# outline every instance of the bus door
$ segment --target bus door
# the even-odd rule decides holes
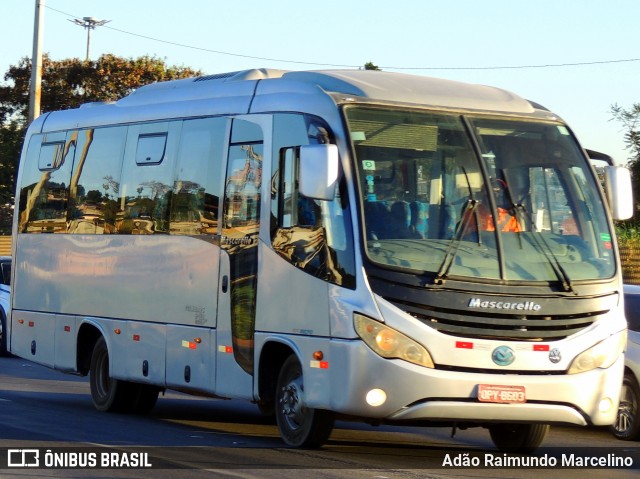
[[[166,385],[180,389],[213,390],[215,386],[216,337],[220,260],[219,236],[220,208],[229,120],[223,117],[186,119],[182,124],[171,205],[171,237],[174,246],[170,250],[183,259],[188,268],[173,267],[170,272],[176,293],[164,308],[176,307],[173,317],[176,323],[166,327]]]
[[[258,251],[262,178],[263,174],[263,130],[259,124],[234,118],[231,128],[222,210],[222,222],[218,317],[216,369],[216,393],[223,396],[250,398],[252,394],[254,355],[254,335],[258,278]]]

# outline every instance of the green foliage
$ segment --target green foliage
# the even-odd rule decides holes
[[[47,55],[43,55],[43,68],[41,90],[41,113],[46,112],[74,108],[88,102],[107,101],[116,101],[139,87],[149,83],[196,76],[202,73],[185,67],[168,66],[158,58],[146,56],[128,59],[106,54],[94,61],[84,61],[79,59],[51,60]],[[31,60],[24,56],[17,65],[11,65],[4,77],[5,83],[0,85],[0,234],[6,234],[11,228],[11,209],[2,205],[13,202],[16,171],[27,122],[31,73]]]
[[[640,209],[640,103],[635,103],[630,108],[626,109],[616,104],[611,107],[611,112],[614,120],[622,124],[624,131],[624,140],[626,148],[630,153],[627,164],[631,173],[633,190],[634,208],[635,213],[633,218],[623,223],[628,227],[640,228],[640,217],[637,213]]]
[[[366,64],[365,62],[364,69],[367,70],[372,70],[381,71],[381,69],[376,65],[371,62],[367,62]]]
[[[615,103],[611,108],[613,119],[621,123],[624,129],[624,139],[626,147],[630,152],[629,163],[636,163],[640,161],[640,103],[635,103],[630,108],[625,109]]]
[[[635,244],[640,245],[640,229],[621,221],[619,225],[618,223],[615,228],[618,241],[621,244]]]
[[[11,233],[13,214],[13,200],[15,179],[24,133],[22,125],[14,121],[9,121],[4,125],[0,125],[0,235],[7,235]]]
[[[640,284],[640,228],[635,227],[627,224],[618,224],[616,229],[623,279],[624,282],[630,284]]]
[[[63,109],[76,108],[84,103],[99,101],[116,101],[141,86],[149,83],[193,76],[201,73],[185,67],[168,67],[161,59],[145,56],[135,59],[128,59],[107,54],[94,61],[85,61],[77,59],[69,59],[57,61],[50,60],[47,54],[43,56],[41,107],[42,113]],[[0,86],[0,123],[4,124],[9,119],[24,121],[28,113],[29,92],[31,72],[31,60],[25,56],[17,65],[11,66],[4,77],[8,84]]]

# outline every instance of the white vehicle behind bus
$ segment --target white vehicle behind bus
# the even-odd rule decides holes
[[[28,129],[17,181],[9,346],[13,354],[70,373],[89,375],[93,402],[99,410],[145,412],[152,408],[163,388],[252,401],[275,416],[284,443],[298,447],[320,446],[329,438],[336,415],[372,422],[488,428],[495,445],[502,450],[532,451],[541,444],[550,424],[609,425],[615,420],[622,380],[626,335],[620,267],[611,219],[631,216],[629,172],[624,168],[606,166],[607,196],[602,191],[588,157],[564,122],[547,109],[501,89],[378,71],[306,71],[253,70],[149,85],[112,104],[98,104],[42,115]]]
[[[8,354],[6,333],[8,313],[10,310],[10,299],[11,257],[5,256],[0,256],[0,356],[5,356]]]

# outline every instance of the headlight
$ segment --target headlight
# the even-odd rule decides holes
[[[359,314],[355,312],[354,317],[355,330],[362,340],[375,352],[379,355],[388,359],[395,358],[404,360],[414,364],[430,368],[434,368],[434,364],[430,355],[425,347],[401,333],[391,328],[380,322]]]
[[[627,338],[627,332],[626,331],[613,335],[580,354],[573,360],[567,374],[573,374],[590,371],[597,368],[601,368],[605,369],[611,366],[615,362],[625,349]]]

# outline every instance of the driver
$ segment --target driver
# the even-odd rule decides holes
[[[481,227],[486,231],[494,231],[497,229],[503,232],[522,232],[523,229],[515,213],[515,208],[508,199],[507,183],[501,179],[494,179],[490,182],[497,208],[498,217],[495,222],[492,214],[488,213],[485,218],[481,218]],[[480,208],[478,213],[482,214],[482,211],[488,212],[488,208]]]
[[[498,215],[494,218],[488,201],[486,198],[479,203],[475,209],[471,210],[467,210],[463,213],[463,220],[468,222],[467,232],[472,232],[485,231],[492,232],[498,230],[504,232],[522,232],[524,229],[515,214],[515,207],[510,204],[506,181],[495,178],[491,180],[491,186],[494,197]],[[467,221],[464,218],[468,215],[473,215]]]

